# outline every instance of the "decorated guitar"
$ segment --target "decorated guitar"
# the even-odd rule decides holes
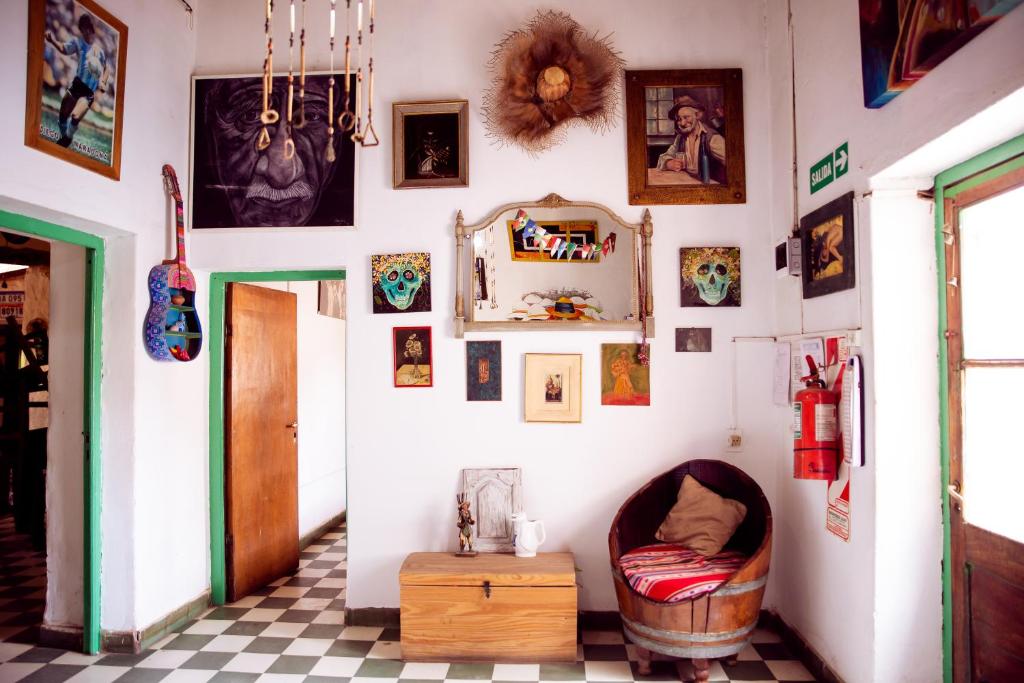
[[[144,336],[147,353],[154,359],[161,361],[189,361],[195,359],[202,347],[202,329],[195,305],[196,286],[194,277],[186,262],[185,232],[182,197],[174,169],[169,165],[164,165],[162,171],[166,189],[175,201],[177,250],[176,258],[166,260],[149,271],[148,284],[151,302],[145,320]]]

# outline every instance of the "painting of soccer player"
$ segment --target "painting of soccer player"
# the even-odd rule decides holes
[[[742,72],[738,69],[719,70],[627,71],[627,142],[630,204],[646,204],[744,203],[745,199],[742,99]]]
[[[431,187],[468,186],[468,128],[467,123],[468,101],[464,100],[448,101],[393,103],[394,141],[394,185],[396,189]]]
[[[25,144],[117,180],[120,175],[120,159],[124,93],[124,80],[128,31],[126,26],[92,0],[30,0]]]
[[[803,266],[802,270],[803,298],[811,298],[853,288],[855,284],[854,192],[848,192],[802,218],[800,222],[800,231]]]
[[[196,77],[193,82],[192,201],[192,228],[314,227],[349,226],[354,225],[354,147],[350,131],[340,131],[336,118],[343,108],[342,75],[334,77],[334,162],[328,158],[330,77],[326,74],[307,75],[304,102],[300,104],[298,86],[294,90],[292,123],[287,120],[288,93],[287,76],[274,76],[269,106],[280,114],[279,122],[266,126],[271,143],[262,150],[257,141],[265,125],[261,122],[263,85],[261,77]],[[294,153],[286,143],[290,138],[294,145]]]

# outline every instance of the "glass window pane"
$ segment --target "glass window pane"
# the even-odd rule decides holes
[[[1024,358],[1024,272],[1015,259],[1024,253],[1024,186],[961,210],[959,215],[961,240],[961,281],[964,353],[965,358]]]
[[[1021,484],[1024,479],[1024,422],[1021,418],[1021,398],[1024,393],[1024,368],[970,368],[965,371],[964,382],[963,451],[962,455],[963,475],[964,514],[967,522],[1018,542],[1024,542],[1024,515],[1020,512]]]
[[[672,102],[661,102],[658,107],[658,114],[659,118],[668,119],[668,113],[672,106]]]
[[[672,122],[667,120],[661,120],[658,122],[659,130],[662,134],[669,134],[669,135],[674,133],[674,127]]]
[[[658,130],[658,125],[657,121],[653,120],[647,120],[647,134],[652,135],[657,134]]]
[[[646,117],[649,119],[658,119],[658,103],[648,103],[646,107]]]
[[[658,90],[660,89],[649,87],[645,87],[645,98],[647,102],[656,102],[658,99]]]
[[[673,100],[673,92],[672,88],[658,88],[658,98],[662,100]]]

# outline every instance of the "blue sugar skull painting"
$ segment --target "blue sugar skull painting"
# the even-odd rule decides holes
[[[740,270],[740,249],[735,247],[684,247],[680,251],[681,299],[680,305],[684,307],[728,307],[741,306]]]
[[[418,252],[414,253],[379,255],[371,255],[373,309],[373,313],[393,313],[426,312],[431,310],[430,281],[430,253]]]

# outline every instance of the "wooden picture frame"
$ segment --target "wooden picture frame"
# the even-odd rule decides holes
[[[856,284],[854,194],[852,190],[805,216],[800,220],[800,236],[801,240],[803,299],[809,299],[853,288]]]
[[[472,527],[473,549],[479,552],[514,552],[514,532],[512,515],[522,512],[521,468],[470,468],[462,470],[461,490],[470,502],[470,511],[477,523]]]
[[[25,119],[25,145],[115,180],[120,180],[125,75],[128,27],[93,0],[29,0],[27,80]],[[94,38],[88,41],[84,31],[89,31]],[[66,112],[65,125],[59,121]]]
[[[626,71],[626,103],[628,194],[629,204],[725,204],[746,202],[742,88],[742,69],[702,69],[698,70],[660,70]],[[690,133],[701,136],[692,153],[685,152],[685,139]],[[678,145],[683,145],[683,152],[673,153]],[[689,133],[685,133],[679,126],[688,125]]]
[[[393,372],[394,388],[425,388],[433,386],[432,346],[432,332],[430,326],[414,326],[410,327],[393,327]],[[419,353],[414,353],[418,347]]]
[[[582,401],[581,389],[582,365],[582,354],[551,354],[527,353],[525,357],[524,370],[524,420],[528,422],[581,423]]]
[[[393,181],[395,189],[454,187],[468,187],[468,100],[451,100],[449,101],[401,102],[393,103]]]

